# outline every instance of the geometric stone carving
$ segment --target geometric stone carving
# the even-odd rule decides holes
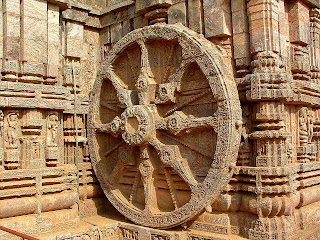
[[[134,30],[116,43],[103,62],[96,80],[90,104],[88,134],[89,148],[93,166],[104,192],[112,204],[124,215],[137,224],[157,228],[170,228],[181,224],[194,217],[212,204],[226,186],[231,176],[237,156],[240,141],[241,113],[238,95],[232,73],[226,64],[222,54],[214,44],[182,25],[156,25]]]

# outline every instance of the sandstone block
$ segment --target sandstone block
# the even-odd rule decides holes
[[[304,44],[310,44],[310,33],[309,12],[309,7],[301,1],[299,0],[290,4],[289,7],[290,37],[290,41],[292,42]]]
[[[80,24],[72,22],[67,22],[67,56],[77,57],[81,57],[82,55],[83,38],[84,26]]]
[[[64,11],[62,13],[63,18],[72,20],[74,21],[86,23],[87,22],[89,17],[88,16],[88,12],[86,11],[78,10],[74,9],[70,8],[72,9],[67,9]]]
[[[19,62],[17,61],[4,60],[3,63],[3,72],[12,73],[18,73],[19,71]]]
[[[248,27],[247,15],[245,11],[237,11],[232,13],[232,28],[233,34],[244,33],[248,33],[249,30]]]
[[[187,20],[186,16],[187,14],[186,3],[184,2],[180,2],[182,3],[178,3],[172,6],[168,9],[168,23],[170,24],[181,23],[186,26],[187,24]]]
[[[137,12],[145,10],[148,8],[154,7],[157,6],[168,6],[172,4],[172,1],[170,0],[137,0],[136,3],[136,8]]]
[[[111,43],[115,43],[116,42],[122,38],[122,24],[120,23],[116,23],[118,24],[115,24],[111,26],[110,26],[111,42]]]
[[[47,147],[46,152],[46,159],[54,160],[55,159],[59,159],[60,157],[60,151],[58,147]]]
[[[148,22],[146,18],[145,20],[145,18],[141,16],[138,16],[134,18],[134,29],[137,29],[148,25]]]
[[[233,37],[234,51],[234,56],[236,59],[243,58],[250,58],[250,45],[249,34],[243,33],[239,34],[235,34]]]
[[[67,38],[70,39],[83,39],[83,35],[84,27],[82,24],[73,22],[67,22]]]
[[[50,77],[57,77],[59,74],[59,67],[58,65],[54,65],[48,64],[47,67],[47,76]]]
[[[4,27],[5,25],[4,31],[4,35],[12,37],[20,37],[20,16],[15,14],[7,13],[5,13],[4,16],[3,21],[4,19]]]
[[[106,27],[102,29],[100,33],[101,45],[103,45],[111,43],[110,34],[110,28],[108,27]]]
[[[22,4],[23,10],[23,15],[40,19],[46,20],[47,18],[47,1],[43,0],[23,0]]]
[[[48,23],[48,42],[52,43],[59,44],[60,36],[60,32],[59,25],[57,24],[52,23]]]
[[[203,16],[201,8],[201,4],[200,0],[188,0],[188,12],[189,28],[199,33],[203,33]]]
[[[45,20],[40,20],[38,19],[25,16],[23,16],[23,25],[22,32],[23,30],[22,36],[23,38],[32,39],[32,40],[46,42],[47,40],[48,29],[47,28],[47,21]]]
[[[7,36],[9,37],[4,37],[4,57],[8,59],[14,60],[18,60],[20,55],[20,38],[16,37],[11,37]]]
[[[36,75],[45,76],[46,74],[46,66],[43,64],[39,63],[23,62],[22,67],[22,73],[28,75]]]
[[[129,32],[133,30],[133,19],[128,19],[130,20],[123,21],[122,24],[122,36],[124,36],[129,33]]]
[[[4,0],[3,3],[3,11],[5,12],[9,12],[15,14],[20,15],[20,0]]]
[[[48,4],[48,23],[55,24],[59,24],[59,15],[60,15],[59,11],[59,7],[55,5],[51,4]]]
[[[72,39],[68,39],[67,50],[67,56],[74,57],[78,57],[78,58],[82,57],[83,40],[78,39],[74,39],[70,38]]]
[[[204,0],[203,3],[204,15],[205,35],[207,38],[214,37],[230,36],[232,35],[231,24],[230,1],[222,0],[218,1]]]
[[[46,63],[47,61],[47,43],[42,41],[38,41],[31,39],[23,39],[23,43],[22,54],[23,60],[30,61],[32,61],[42,63]]]
[[[247,8],[247,0],[234,0],[232,1],[231,2],[231,10],[232,12],[245,11]]]

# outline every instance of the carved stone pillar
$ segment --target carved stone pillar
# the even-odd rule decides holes
[[[310,11],[310,35],[311,40],[310,45],[310,58],[311,74],[311,78],[314,83],[320,83],[320,10],[317,8],[311,8]]]
[[[20,33],[20,0],[4,0],[3,4],[4,8],[3,10],[4,30],[4,36],[3,66],[2,70],[3,76],[3,80],[14,81],[18,80],[18,74],[20,71],[20,62],[19,64],[20,56],[20,40],[21,42]]]
[[[77,160],[79,164],[80,163],[83,162],[83,153],[84,143],[88,142],[87,141],[87,137],[86,139],[85,134],[84,116],[82,115],[77,115],[77,119],[75,123],[74,115],[70,114],[64,114],[63,130],[64,134],[64,163],[67,164],[75,164]],[[76,150],[76,140],[78,143],[78,150]],[[77,130],[76,128],[77,125]]]
[[[148,25],[159,24],[163,24],[168,23],[168,6],[172,5],[172,1],[170,0],[157,0],[147,1],[139,0],[137,1],[136,2],[136,8],[138,12],[145,13],[144,17],[148,20]]]
[[[72,89],[70,90],[78,89],[79,85],[79,81],[81,70],[81,60],[84,42],[84,26],[81,24],[76,22],[66,21],[64,27],[63,33],[65,36],[65,47],[63,55],[64,55],[64,72],[63,85]]]
[[[271,167],[284,166],[288,164],[287,148],[285,143],[286,139],[290,134],[284,130],[285,125],[283,121],[287,118],[284,112],[284,104],[279,102],[261,102],[256,105],[255,121],[257,121],[256,127],[258,130],[252,133],[251,133],[250,137],[255,140],[254,148],[255,148],[254,152],[255,166],[260,167]]]
[[[290,196],[294,190],[292,187],[292,181],[288,181],[289,188],[285,191],[285,199],[275,198],[275,193],[271,191],[272,187],[277,189],[282,187],[272,178],[273,174],[270,170],[279,171],[290,164],[291,158],[290,153],[291,149],[287,143],[288,139],[291,135],[286,127],[286,123],[287,115],[285,107],[285,102],[291,99],[293,93],[291,87],[292,75],[286,71],[286,67],[282,60],[287,58],[286,53],[288,48],[286,39],[289,38],[289,32],[285,29],[280,21],[285,22],[284,9],[284,2],[277,0],[250,0],[247,5],[248,9],[250,38],[252,60],[252,73],[246,76],[244,82],[248,85],[246,93],[246,99],[252,102],[253,108],[253,131],[248,135],[253,142],[253,154],[251,166],[256,168],[244,168],[241,170],[245,172],[244,182],[250,183],[250,180],[255,182],[255,189],[252,196],[242,198],[241,211],[253,213],[247,219],[244,228],[248,238],[253,239],[268,239],[273,238],[280,239],[284,236],[290,236],[292,232],[292,208],[285,207],[281,210],[282,203],[287,197],[289,202],[293,201]],[[266,217],[266,216],[279,215],[279,222],[283,222],[281,228],[275,227],[275,219]],[[291,179],[290,173],[286,173],[286,178]]]
[[[48,31],[48,24],[47,1],[41,0],[22,0],[21,3],[21,81],[26,82],[30,82],[39,83],[43,82],[46,75],[47,69],[48,49],[47,45],[48,37],[47,35]]]
[[[298,0],[289,3],[288,5],[289,27],[290,41],[292,45],[291,62],[291,69],[293,76],[294,80],[309,80],[310,78],[309,74],[310,70],[310,62],[309,51],[310,37],[309,14],[309,8],[302,0]]]

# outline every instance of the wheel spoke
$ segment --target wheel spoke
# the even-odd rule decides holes
[[[162,104],[175,103],[175,93],[176,91],[180,91],[180,88],[181,80],[185,71],[192,61],[188,60],[183,60],[178,68],[176,68],[175,73],[169,75],[168,80],[168,82],[166,83],[159,84],[158,96],[156,97],[155,102],[157,104]],[[167,72],[170,72],[169,68]]]
[[[163,170],[164,169],[165,176],[169,189],[173,204],[174,204],[175,209],[178,209],[179,205],[178,207],[178,202],[177,198],[176,191],[174,188],[170,174],[169,174],[167,169],[164,166]]]
[[[108,151],[106,152],[105,157],[109,156],[111,154],[116,150],[122,145],[124,144],[124,142],[122,139],[121,142],[117,144]]]
[[[192,62],[192,59],[183,59],[181,62],[180,66],[176,68],[175,72],[173,74],[169,76],[168,81],[171,82],[176,82],[181,83],[181,80],[186,70]]]
[[[140,175],[139,171],[137,171],[135,177],[133,185],[129,199],[129,202],[132,203],[134,199],[136,196],[136,195],[140,181]]]
[[[101,106],[107,108],[112,111],[116,112],[117,113],[121,113],[121,108],[113,104],[103,103],[101,103]]]
[[[164,165],[172,167],[180,176],[190,187],[192,191],[197,184],[198,184],[196,180],[193,175],[191,170],[186,159],[182,157],[179,149],[178,146],[174,145],[165,145],[155,138],[150,144],[155,148],[160,158],[160,160]]]
[[[110,123],[104,124],[95,124],[95,128],[97,132],[109,133],[116,137],[118,137],[122,131],[121,128],[122,123],[120,118],[117,115]]]
[[[219,125],[218,120],[216,115],[211,116],[207,117],[203,117],[197,118],[191,115],[186,115],[181,111],[176,111],[175,113],[170,116],[156,121],[156,129],[162,129],[170,132],[174,134],[175,135],[181,135],[186,133],[190,133],[195,131],[204,130],[212,128],[217,132],[218,126]]]
[[[210,89],[203,91],[204,92],[198,94],[198,95],[190,97],[188,100],[181,102],[183,103],[177,104],[175,105],[164,114],[164,117],[166,117],[170,115],[176,111],[181,109],[186,106],[194,102],[211,93],[212,93],[211,89]]]
[[[122,176],[124,171],[125,165],[123,162],[119,161],[116,164],[116,165],[112,171],[112,172],[109,177],[108,179],[110,184],[113,185],[120,182],[119,181],[119,180]]]
[[[153,213],[159,211],[158,206],[157,208],[156,190],[154,184],[154,179],[153,175],[154,171],[154,168],[150,159],[147,147],[146,148],[145,146],[140,148],[140,160],[139,169],[144,187],[145,201],[145,211],[146,211],[152,214]]]
[[[179,143],[193,151],[209,159],[212,159],[213,161],[213,157],[209,155],[206,154],[204,150],[201,150],[178,138],[164,132],[162,132],[164,135],[170,138],[178,143]]]
[[[144,41],[139,39],[138,43],[140,47],[141,51],[141,67],[139,76],[136,85],[136,87],[138,91],[139,104],[142,105],[149,105],[152,100],[153,102],[155,98],[155,94],[156,84],[154,80],[153,73],[152,73],[149,60],[148,49]]]
[[[114,72],[110,70],[111,71],[106,72],[107,76],[107,78],[111,81],[117,92],[117,96],[119,100],[121,108],[122,107],[128,107],[133,105],[135,101],[134,97],[134,93],[132,90],[128,90],[126,85],[123,82]]]

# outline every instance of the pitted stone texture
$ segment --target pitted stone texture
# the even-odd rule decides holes
[[[94,168],[105,194],[114,206],[124,215],[137,224],[157,228],[170,228],[181,224],[193,218],[214,201],[229,181],[235,164],[240,140],[241,111],[236,87],[230,69],[224,65],[224,59],[217,47],[196,33],[180,25],[155,25],[133,31],[120,40],[108,54],[99,71],[91,98],[89,120],[89,147]]]

